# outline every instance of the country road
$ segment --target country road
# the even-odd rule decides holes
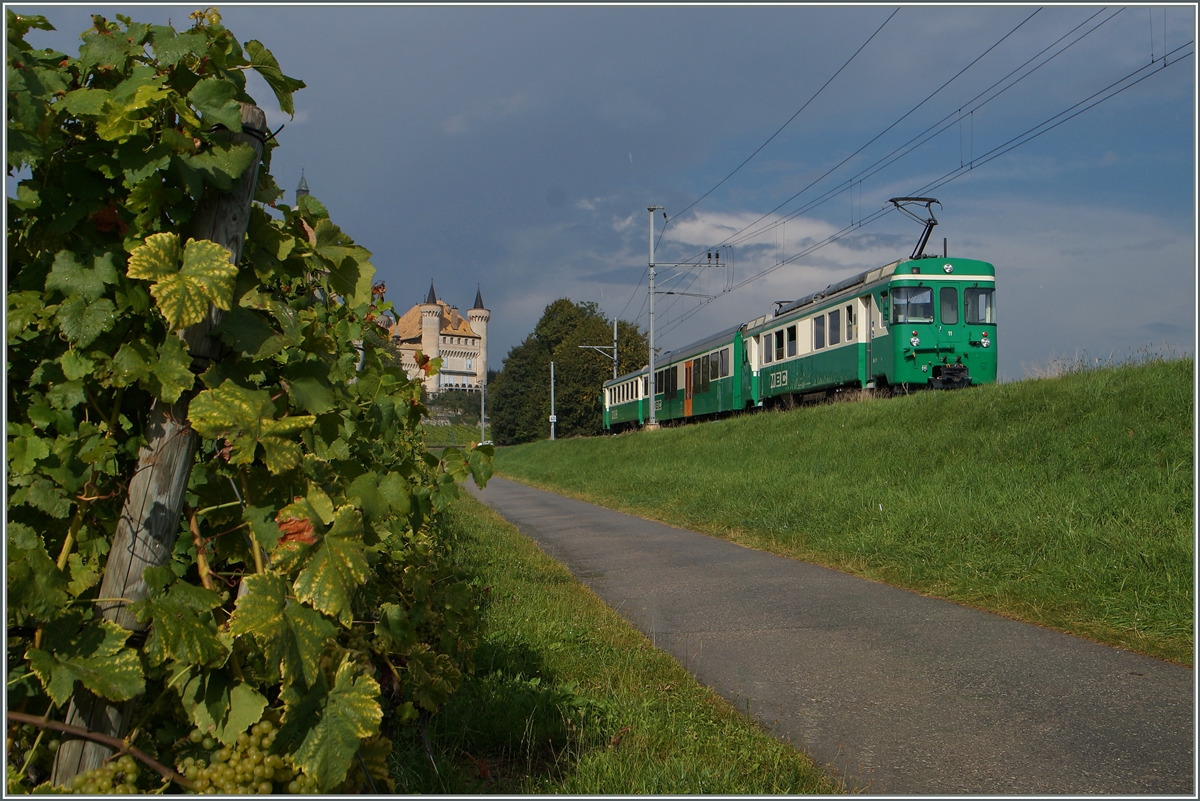
[[[1195,794],[1194,673],[1191,669],[794,560],[752,550],[715,538],[630,516],[494,477],[485,490],[468,489],[537,543],[697,677],[781,737],[790,740],[854,790],[888,794]]]

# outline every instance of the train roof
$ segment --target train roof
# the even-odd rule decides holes
[[[935,275],[941,271],[941,266],[947,262],[962,265],[969,264],[975,269],[985,274],[994,275],[994,267],[988,263],[972,259],[936,256],[924,256],[917,259],[902,259],[879,268],[871,269],[829,285],[824,289],[793,301],[781,304],[771,317],[776,318],[806,306],[828,299],[832,299],[855,288],[876,283],[889,278],[895,277],[901,264],[920,262],[920,274]],[[772,318],[760,318],[752,323],[752,327],[763,321]],[[936,264],[936,268],[926,269],[926,263],[932,265]]]

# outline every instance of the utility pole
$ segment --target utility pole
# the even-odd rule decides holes
[[[617,320],[613,319],[613,346],[583,345],[576,346],[581,349],[593,349],[613,361],[613,379],[615,380],[618,376],[617,328]],[[612,350],[611,355],[605,351]]]
[[[480,444],[484,443],[486,439],[485,410],[485,383],[481,383],[480,386],[481,412],[481,427]]]
[[[555,427],[556,423],[555,404],[554,371],[554,362],[550,362],[550,378],[551,400],[551,413],[549,417],[550,427],[550,440],[555,441]]]
[[[654,307],[655,285],[654,232],[654,211],[663,210],[663,206],[648,206],[649,216],[649,265],[648,269],[649,281],[649,351],[648,366],[649,388],[649,421],[647,425],[648,431],[657,429],[655,402],[656,388],[654,337]]]

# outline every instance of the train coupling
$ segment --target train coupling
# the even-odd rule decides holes
[[[967,387],[971,385],[971,378],[967,366],[962,364],[959,360],[952,364],[945,364],[934,367],[930,384],[935,389],[958,389]]]

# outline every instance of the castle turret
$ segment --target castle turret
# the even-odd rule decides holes
[[[471,328],[479,337],[479,353],[476,363],[476,370],[477,386],[481,388],[485,386],[487,378],[487,327],[490,316],[490,311],[484,307],[480,290],[477,284],[477,294],[474,305],[468,312],[468,318]]]
[[[299,201],[302,196],[307,196],[311,194],[304,174],[304,168],[302,164],[302,173],[300,181],[296,190],[296,203],[299,204]]]
[[[441,307],[438,303],[432,280],[431,286],[426,302],[420,305],[421,325],[421,352],[431,359],[440,358]],[[439,376],[427,376],[424,380],[424,385],[428,394],[436,394],[439,390]]]

